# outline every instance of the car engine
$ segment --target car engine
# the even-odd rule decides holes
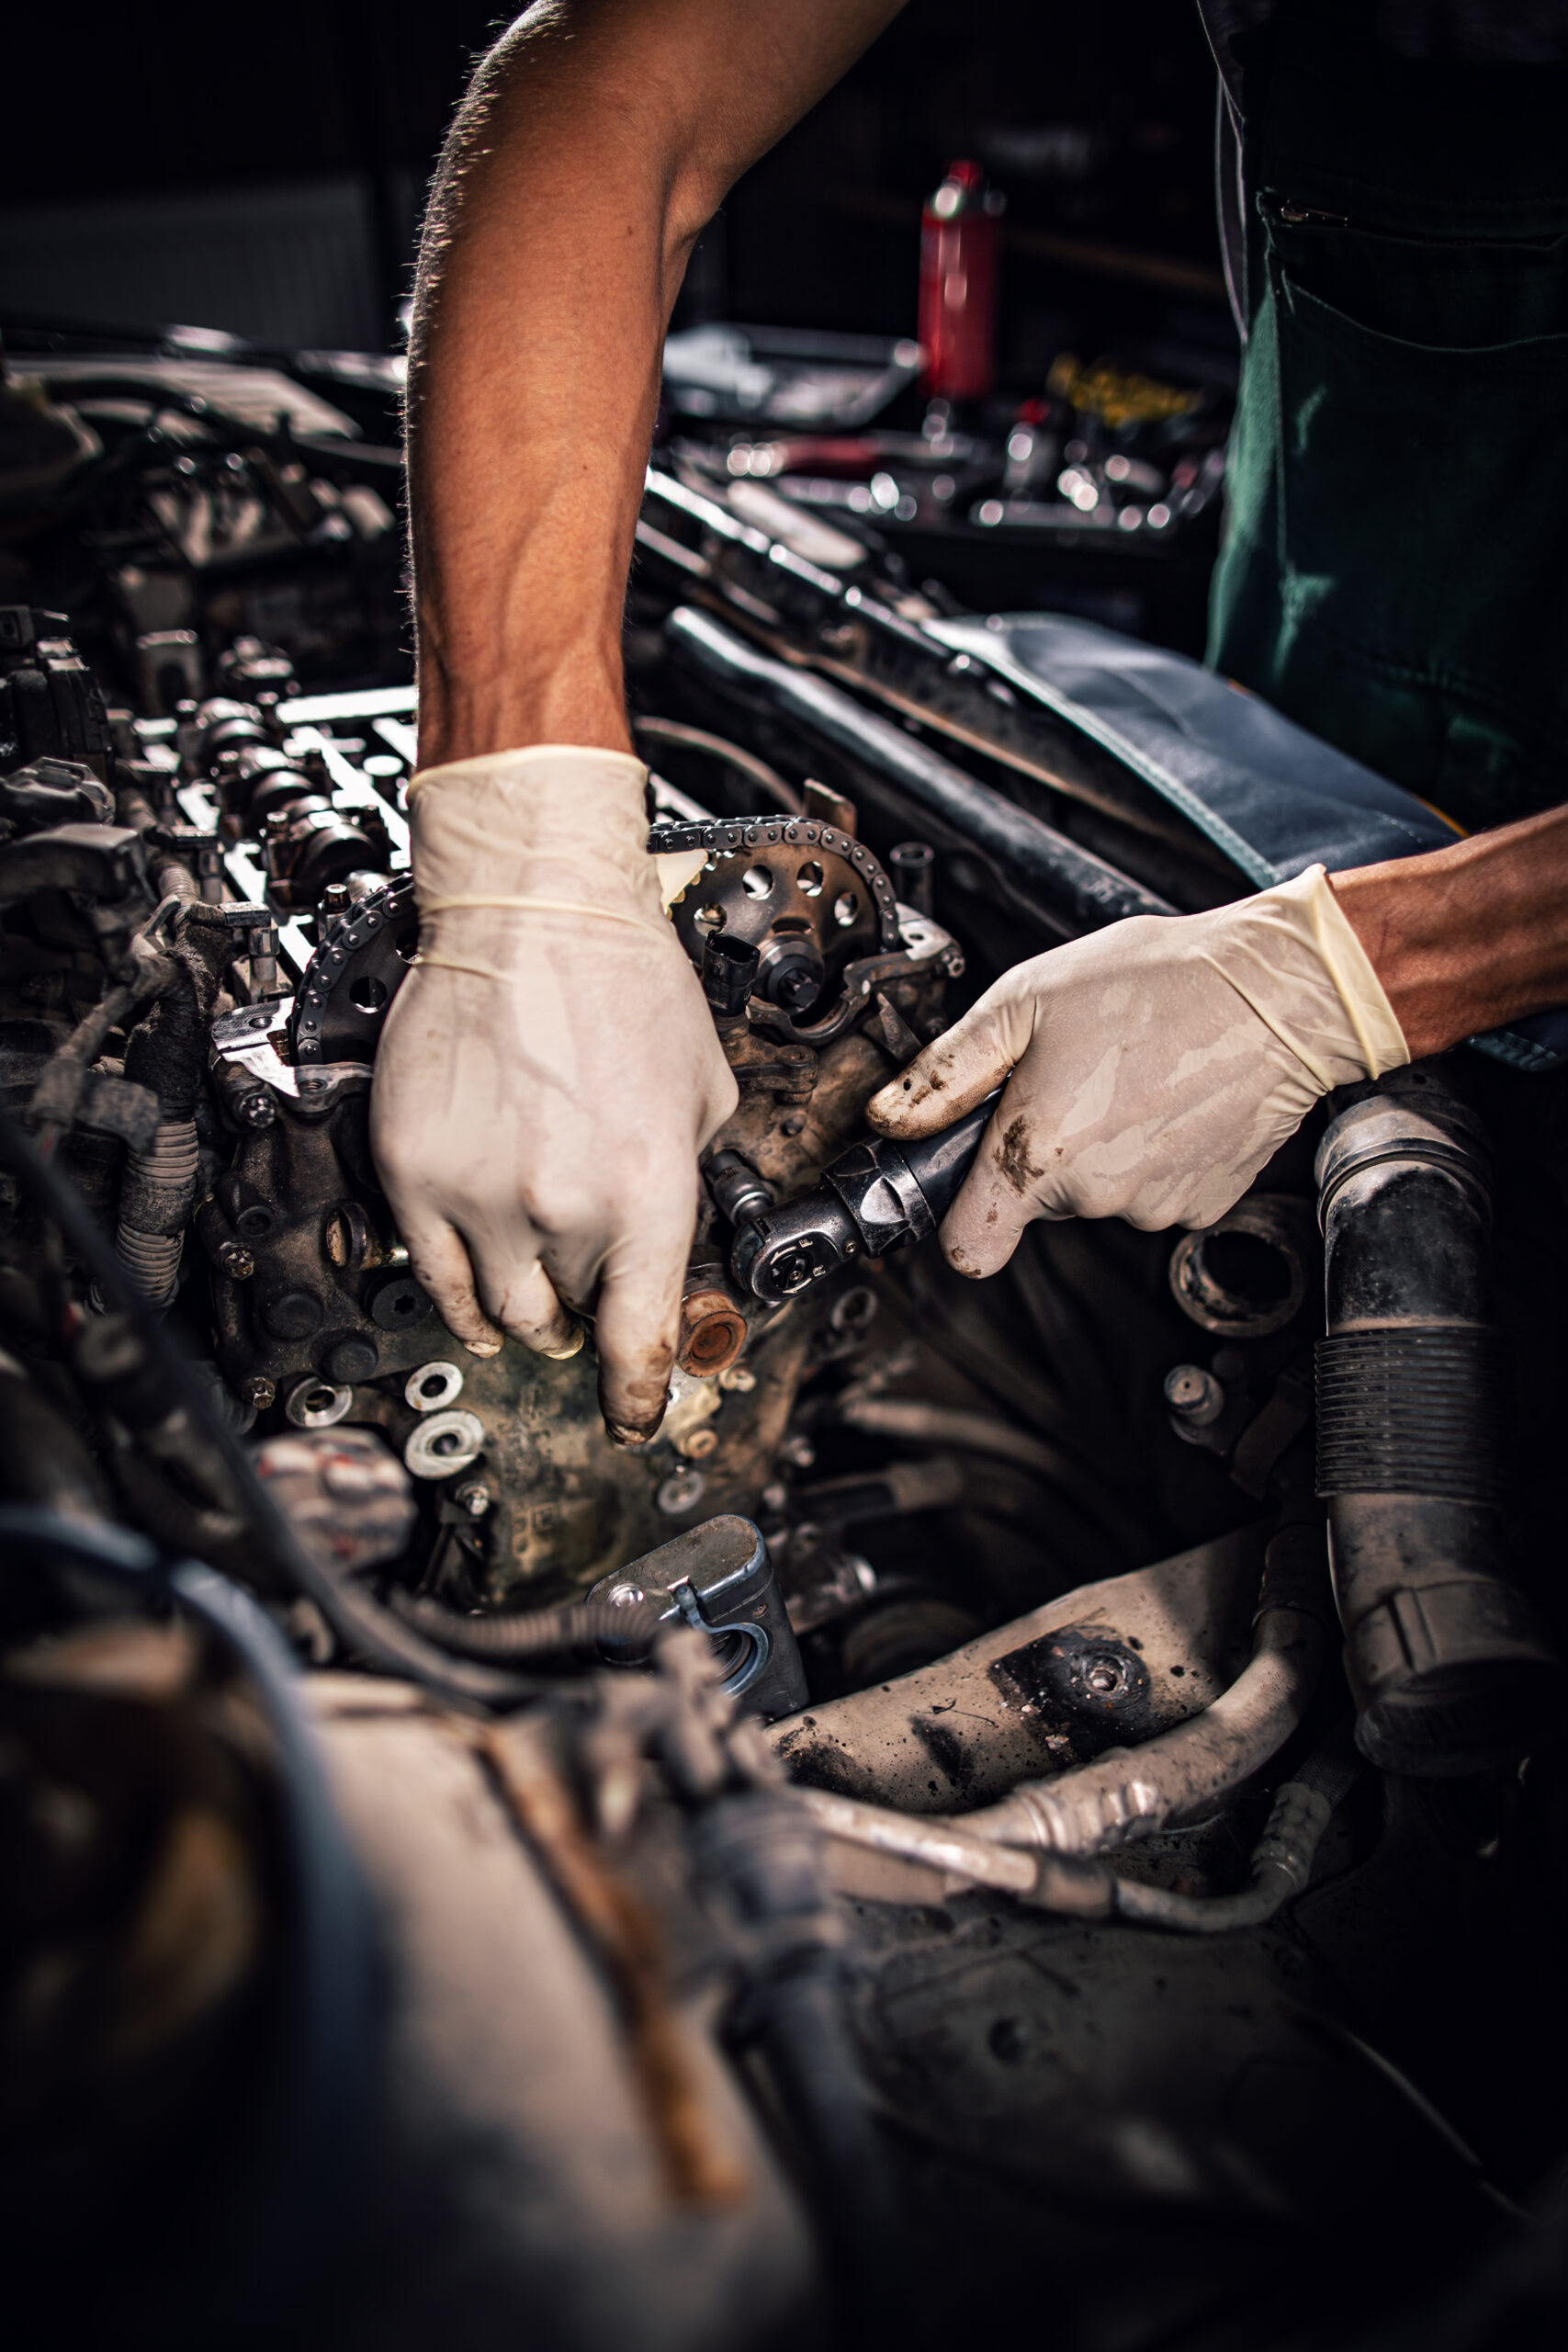
[[[261,370],[125,355],[28,363],[86,470],[12,492],[0,614],[0,1810],[6,1869],[0,2160],[17,2291],[52,2341],[237,2339],[489,2346],[521,2324],[551,2346],[771,2346],[805,2327],[888,2344],[1030,2317],[1077,2348],[1528,2343],[1562,2316],[1563,1707],[1554,1438],[1564,1402],[1560,1079],[1468,1050],[1331,1099],[1220,1223],[1198,1234],[1036,1224],[1001,1276],[967,1284],[931,1240],[990,1108],[907,1154],[866,1135],[866,1102],[1000,970],[1111,921],[1223,904],[1258,876],[1105,729],[1020,675],[1017,634],[913,586],[874,528],[730,498],[718,468],[655,450],[626,616],[627,681],[654,850],[703,860],[671,909],[740,1091],[708,1154],[667,1414],[646,1449],[609,1443],[592,1356],[468,1355],[412,1276],[367,1142],[378,1034],[419,943],[404,814],[415,710],[400,649],[393,456],[345,424],[309,367]]]

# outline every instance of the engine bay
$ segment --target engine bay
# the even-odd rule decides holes
[[[305,2341],[493,2343],[521,2311],[549,2345],[769,2346],[807,2324],[887,2343],[1031,2315],[1077,2348],[1528,2341],[1561,2310],[1562,1782],[1553,1432],[1562,1402],[1561,1086],[1464,1052],[1329,1102],[1218,1225],[1192,1234],[1036,1223],[1002,1275],[966,1283],[931,1239],[985,1117],[922,1160],[866,1136],[866,1102],[1004,968],[1124,915],[1198,911],[1252,888],[1247,872],[1122,754],[1009,672],[1010,638],[914,588],[876,533],[740,498],[677,447],[652,460],[625,631],[634,741],[649,765],[649,848],[692,871],[670,910],[739,1088],[739,1107],[707,1151],[669,1408],[651,1444],[616,1448],[600,1422],[593,1357],[464,1351],[411,1272],[367,1143],[378,1036],[420,943],[407,852],[415,697],[401,671],[393,453],[334,425],[304,374],[260,423],[247,370],[105,359],[40,381],[98,450],[90,495],[28,526],[0,619],[0,1380],[6,2026],[16,2066],[0,2157],[30,2287],[84,2342],[119,2307],[132,2344],[289,2328]],[[1430,1330],[1438,1382],[1380,1420],[1368,1322]],[[68,2213],[109,2250],[92,2276],[60,2285]],[[201,2257],[180,2275],[171,2215],[197,2213]]]

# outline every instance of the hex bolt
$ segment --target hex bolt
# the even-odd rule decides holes
[[[242,1095],[234,1105],[236,1114],[242,1123],[255,1128],[265,1128],[275,1123],[276,1116],[276,1105],[270,1092],[259,1087],[255,1091]]]
[[[1225,1407],[1224,1388],[1213,1374],[1195,1364],[1178,1364],[1167,1374],[1164,1384],[1164,1396],[1172,1414],[1190,1426],[1205,1427],[1218,1419]]]
[[[265,1375],[256,1374],[246,1378],[242,1385],[241,1395],[245,1401],[259,1411],[268,1409],[276,1401],[276,1391],[275,1383]]]
[[[469,1480],[459,1486],[454,1492],[453,1498],[456,1505],[476,1520],[486,1516],[493,1506],[493,1497],[489,1487],[480,1481]]]
[[[252,1277],[256,1270],[254,1254],[241,1242],[231,1240],[223,1243],[217,1253],[219,1267],[233,1281],[245,1281]]]

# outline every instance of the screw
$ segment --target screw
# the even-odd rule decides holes
[[[1192,1426],[1206,1426],[1218,1419],[1225,1405],[1224,1389],[1211,1373],[1195,1364],[1179,1364],[1168,1373],[1164,1383],[1164,1396],[1172,1414]]]
[[[275,1123],[276,1115],[276,1106],[269,1091],[260,1089],[241,1097],[236,1106],[237,1116],[245,1125],[257,1128],[265,1128]]]
[[[218,1252],[218,1261],[221,1270],[234,1281],[249,1280],[256,1269],[253,1253],[238,1241],[229,1241],[222,1244]]]
[[[275,1382],[264,1375],[257,1374],[248,1378],[243,1383],[241,1392],[244,1400],[259,1411],[267,1409],[275,1403],[276,1392]]]
[[[456,1489],[453,1498],[457,1505],[475,1520],[486,1516],[492,1507],[493,1498],[489,1488],[481,1481],[467,1481]]]

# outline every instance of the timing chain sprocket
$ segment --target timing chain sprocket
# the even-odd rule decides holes
[[[649,833],[649,852],[703,850],[708,864],[671,912],[676,931],[694,961],[700,965],[705,935],[718,928],[761,951],[761,990],[786,1011],[801,1010],[832,991],[849,965],[870,955],[898,951],[901,936],[894,886],[867,846],[821,820],[777,816],[660,825]],[[418,949],[418,922],[410,874],[401,874],[335,919],[305,969],[288,1022],[289,1057],[298,1064],[373,1061],[385,1014]]]
[[[760,951],[758,991],[785,1014],[807,1014],[837,993],[849,966],[870,956],[898,951],[902,937],[894,887],[873,853],[861,842],[819,819],[775,817],[665,825],[655,829],[649,846],[660,851],[705,851],[708,862],[671,911],[675,928],[693,960],[700,965],[705,938],[716,931]]]
[[[411,875],[403,874],[367,895],[333,922],[303,972],[288,1025],[290,1057],[297,1064],[372,1061],[387,1011],[409,969],[418,944],[418,922]]]

